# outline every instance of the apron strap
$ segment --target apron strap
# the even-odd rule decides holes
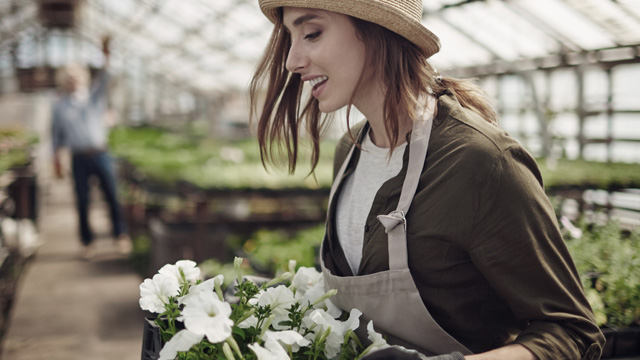
[[[328,209],[331,209],[331,204],[336,191],[339,185],[349,163],[355,148],[355,144],[351,146],[351,147],[336,176],[332,184],[332,185],[328,201]]]
[[[408,269],[408,258],[406,234],[406,215],[416,192],[426,157],[433,121],[435,98],[432,96],[428,96],[426,110],[414,121],[411,136],[409,147],[409,161],[397,209],[386,215],[378,215],[377,217],[384,227],[388,237],[389,270],[399,270]]]

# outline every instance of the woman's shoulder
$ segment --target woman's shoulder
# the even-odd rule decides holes
[[[449,149],[467,153],[475,153],[485,157],[501,156],[514,150],[526,152],[520,143],[503,129],[497,125],[487,121],[478,114],[470,109],[462,107],[453,94],[448,93],[440,97],[438,103],[438,114],[435,123],[433,140],[441,146]]]
[[[432,161],[438,160],[446,164],[455,163],[457,169],[472,169],[477,176],[493,174],[495,169],[523,165],[541,182],[538,167],[535,159],[529,151],[503,129],[496,125],[488,122],[472,110],[462,107],[453,96],[444,96],[439,99],[439,108],[438,119],[434,128],[430,148],[433,156]]]

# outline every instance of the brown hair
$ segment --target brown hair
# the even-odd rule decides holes
[[[287,72],[285,65],[290,46],[290,35],[284,30],[281,8],[270,39],[250,84],[251,112],[251,119],[257,118],[257,134],[263,163],[277,164],[286,149],[289,172],[295,171],[302,122],[312,143],[311,165],[314,170],[319,158],[319,145],[321,136],[330,118],[321,114],[317,99],[310,96],[300,112],[302,85],[299,74]],[[412,119],[420,97],[431,92],[437,96],[441,95],[448,90],[455,94],[462,106],[470,109],[478,114],[488,122],[497,124],[497,114],[491,106],[486,93],[471,81],[451,78],[440,78],[436,70],[429,64],[425,55],[418,47],[403,37],[376,24],[356,18],[352,18],[357,34],[364,43],[366,51],[366,70],[379,75],[386,89],[386,94],[383,109],[386,129],[392,152],[399,139],[399,119]],[[260,113],[258,113],[258,96],[266,80],[267,84],[266,96]],[[359,91],[362,80],[367,74],[361,74],[355,93]],[[349,105],[347,113],[347,125],[349,126]],[[352,94],[350,105],[356,94]]]

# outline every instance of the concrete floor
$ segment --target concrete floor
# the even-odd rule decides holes
[[[92,205],[91,220],[94,230],[99,236],[96,240],[96,256],[90,261],[81,260],[79,256],[80,247],[76,229],[77,223],[69,179],[52,181],[42,193],[39,226],[39,238],[42,242],[35,255],[22,275],[12,311],[10,325],[2,345],[2,360],[76,360],[108,360],[140,360],[144,318],[146,314],[138,307],[139,286],[143,279],[135,273],[126,256],[118,254],[109,235],[109,226],[106,208],[101,202]]]

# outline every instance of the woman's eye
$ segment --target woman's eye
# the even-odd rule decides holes
[[[305,36],[304,37],[305,40],[312,40],[318,37],[321,33],[321,31],[319,31],[317,32],[311,33]]]

